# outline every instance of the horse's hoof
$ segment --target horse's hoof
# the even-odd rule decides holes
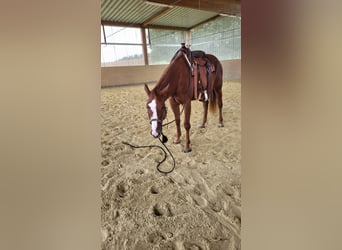
[[[218,127],[221,128],[225,126],[223,124],[219,124]]]
[[[184,153],[188,153],[192,151],[192,149],[190,148],[188,149],[184,149],[183,151]]]
[[[173,141],[173,144],[179,144],[181,142],[179,141]]]
[[[204,126],[203,124],[198,127],[199,128],[205,128],[205,124]]]

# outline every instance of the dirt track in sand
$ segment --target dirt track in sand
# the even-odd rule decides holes
[[[171,141],[175,133],[175,125],[172,124],[162,130],[171,140],[167,144],[176,159],[176,168],[170,175],[160,174],[156,169],[156,165],[163,157],[161,150],[156,148],[133,149],[121,142],[126,141],[134,145],[160,145],[159,141],[149,135],[150,127],[146,112],[146,95],[142,85],[101,89],[101,113],[102,125],[101,129],[102,155],[101,173],[102,195],[101,219],[103,240],[101,249],[135,249],[139,250],[148,249],[210,249],[223,250],[240,249],[241,205],[241,145],[240,106],[241,86],[240,82],[223,82],[223,108],[224,128],[218,128],[218,114],[208,114],[208,126],[203,129],[196,128],[201,124],[202,104],[197,101],[192,102],[191,129],[190,135],[192,152],[187,154],[182,153],[183,144],[174,145]],[[161,168],[168,169],[173,163],[169,156]],[[173,114],[168,107],[168,121],[173,120]]]

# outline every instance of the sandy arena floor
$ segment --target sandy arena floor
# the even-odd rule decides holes
[[[176,159],[176,168],[171,174],[165,175],[158,172],[155,165],[164,157],[162,151],[157,148],[134,149],[121,143],[126,141],[134,145],[162,145],[150,135],[150,126],[146,110],[146,94],[142,85],[134,86],[101,89],[101,113],[102,125],[101,129],[102,155],[101,173],[102,195],[101,219],[103,240],[102,249],[125,250],[161,249],[190,250],[196,249],[209,250],[225,250],[240,249],[241,209],[241,141],[240,106],[241,86],[240,82],[226,82],[223,86],[223,108],[224,128],[218,128],[218,114],[208,114],[207,128],[199,129],[202,116],[202,102],[192,101],[191,130],[190,136],[192,152],[186,154],[182,152],[183,144],[173,145],[172,141],[176,131],[174,123],[163,129],[164,134],[170,139],[167,145]],[[171,167],[172,159],[168,156],[167,160],[161,166],[162,170]],[[172,111],[168,108],[168,122],[174,119]],[[182,132],[184,137],[185,131],[182,123]]]

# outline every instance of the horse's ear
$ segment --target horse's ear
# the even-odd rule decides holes
[[[148,95],[150,95],[151,91],[149,89],[147,84],[145,83],[144,87],[145,91],[147,94]]]

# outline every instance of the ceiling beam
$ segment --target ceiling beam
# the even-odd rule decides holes
[[[185,27],[182,27],[171,26],[157,25],[153,25],[151,24],[146,26],[147,28],[156,29],[174,30],[182,31],[186,31],[189,29]]]
[[[189,29],[185,27],[168,26],[162,25],[155,25],[149,24],[145,25],[141,24],[135,24],[123,22],[117,22],[113,21],[101,20],[101,25],[110,26],[130,27],[137,28],[143,28],[160,29],[171,30],[186,31]]]
[[[101,25],[112,26],[128,27],[139,28],[142,26],[139,24],[134,24],[130,23],[122,22],[113,21],[101,20]]]
[[[197,1],[191,0],[149,0],[146,2],[167,6],[177,6],[191,8],[193,9],[209,11],[223,14],[234,15],[241,15],[241,0],[214,0],[216,1],[210,0],[195,0]]]
[[[142,25],[144,26],[142,27],[146,27],[149,24],[153,22],[155,20],[168,12],[173,8],[171,7],[166,7],[164,8],[160,11],[145,21],[144,22]]]

